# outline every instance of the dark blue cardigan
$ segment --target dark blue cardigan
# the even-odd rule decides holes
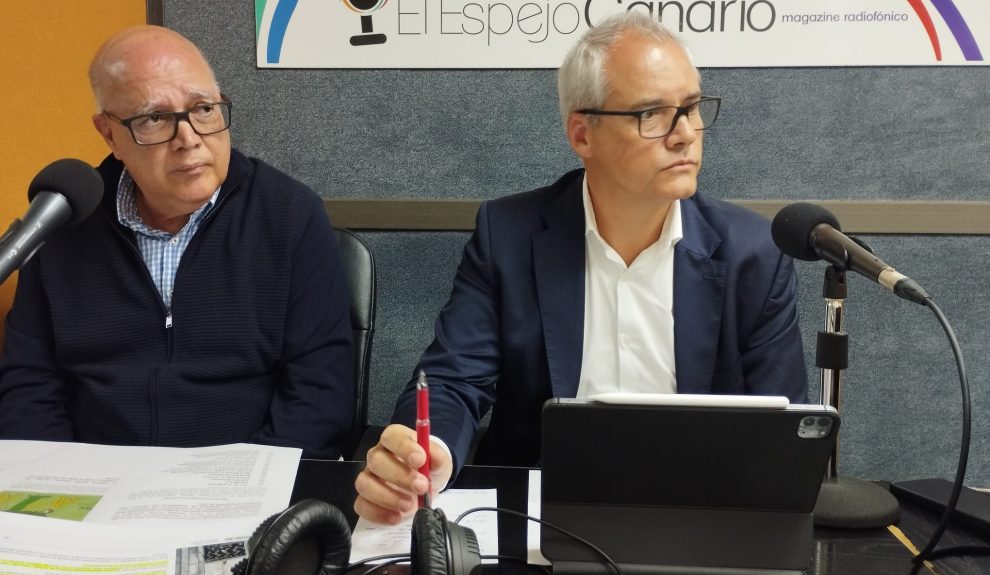
[[[175,278],[170,327],[166,326],[167,311],[139,254],[132,232],[117,223],[115,196],[123,164],[110,157],[98,168],[106,184],[102,205],[83,223],[57,232],[21,271],[13,307],[8,317],[3,359],[0,363],[0,437],[130,445],[199,446],[237,442],[252,442],[305,448],[310,455],[335,457],[353,419],[352,347],[348,289],[330,224],[319,197],[309,188],[267,165],[235,151],[216,206],[185,251]]]

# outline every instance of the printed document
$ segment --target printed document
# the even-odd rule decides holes
[[[261,519],[284,509],[289,502],[301,451],[297,449],[245,444],[195,448],[136,447],[29,441],[0,441],[0,511],[93,523],[160,524],[167,521],[190,521],[240,519]]]
[[[189,575],[205,573],[225,574],[246,556],[245,541],[265,518],[286,508],[289,502],[301,453],[299,449],[242,444],[197,448],[133,447],[26,441],[0,441],[0,573],[7,575],[77,575],[81,572],[123,575]]]

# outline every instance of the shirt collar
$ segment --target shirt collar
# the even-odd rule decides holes
[[[660,236],[656,242],[649,247],[659,246],[663,249],[670,249],[683,238],[683,231],[680,204],[680,200],[674,200],[666,216]],[[598,230],[596,216],[591,202],[586,173],[582,179],[582,191],[585,216],[585,237],[591,235],[603,243],[607,243],[600,235]]]
[[[143,230],[156,231],[146,225],[140,215],[137,204],[134,181],[125,167],[122,171],[117,190],[117,206],[118,220],[120,224],[136,231]],[[220,187],[218,187],[208,201],[190,215],[190,222],[196,221],[206,216],[213,208],[219,195]]]

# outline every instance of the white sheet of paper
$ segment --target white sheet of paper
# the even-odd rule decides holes
[[[0,573],[19,575],[77,575],[82,571],[112,572],[120,575],[187,574],[203,572],[226,573],[244,557],[244,542],[266,516],[282,511],[289,502],[301,453],[299,449],[243,444],[187,449],[0,440]]]
[[[214,520],[248,518],[263,518],[282,511],[289,503],[302,450],[244,444],[223,446],[191,449],[154,448],[162,450],[128,473],[93,511],[93,521],[160,524],[164,520]]]
[[[351,563],[377,556],[391,554],[409,554],[411,541],[412,518],[394,526],[387,526],[372,523],[360,517],[352,535]],[[448,520],[452,522],[463,512],[478,507],[497,507],[497,491],[493,489],[476,490],[450,489],[440,494],[434,501],[434,507],[442,509]],[[473,530],[477,536],[481,555],[495,555],[498,551],[498,530],[497,516],[495,512],[482,511],[467,516],[460,524]]]
[[[203,558],[202,545],[223,543],[242,543],[255,527],[255,522],[246,520],[179,524],[173,523],[167,526],[131,526],[77,522],[11,513],[0,513],[0,572],[16,575],[77,575],[81,572],[103,572],[121,575],[169,574],[188,575],[190,571],[182,569],[176,558],[198,555]],[[232,565],[242,559],[242,555],[226,561]],[[215,567],[219,563],[214,561],[209,564]]]
[[[57,516],[74,504],[78,505],[71,518],[89,523],[144,524],[160,525],[172,521],[183,522],[240,519],[258,522],[288,506],[301,452],[297,449],[247,444],[238,444],[200,448],[176,448],[96,445],[73,443],[18,441],[0,441],[0,510],[19,508],[21,512]],[[79,496],[87,497],[92,502],[80,503]]]
[[[550,565],[551,563],[542,555],[540,547],[541,531],[541,525],[533,521],[527,521],[527,563],[537,565]],[[528,480],[529,484],[528,507],[527,514],[538,519],[541,517],[541,470],[530,470]]]

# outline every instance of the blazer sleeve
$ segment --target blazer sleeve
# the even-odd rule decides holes
[[[453,283],[451,295],[435,322],[435,338],[423,355],[412,377],[397,401],[393,421],[413,427],[415,423],[415,380],[420,369],[425,371],[429,383],[431,433],[445,442],[453,455],[455,476],[464,464],[482,417],[495,401],[495,387],[499,377],[500,353],[497,273],[492,260],[491,227],[489,223],[487,203],[483,203],[479,209],[474,232],[465,248]]]
[[[790,257],[777,252],[777,259],[769,286],[753,328],[746,338],[746,345],[742,353],[742,364],[747,394],[760,395],[785,395],[794,403],[807,403],[808,397],[807,374],[799,325],[796,278],[793,261]]]

